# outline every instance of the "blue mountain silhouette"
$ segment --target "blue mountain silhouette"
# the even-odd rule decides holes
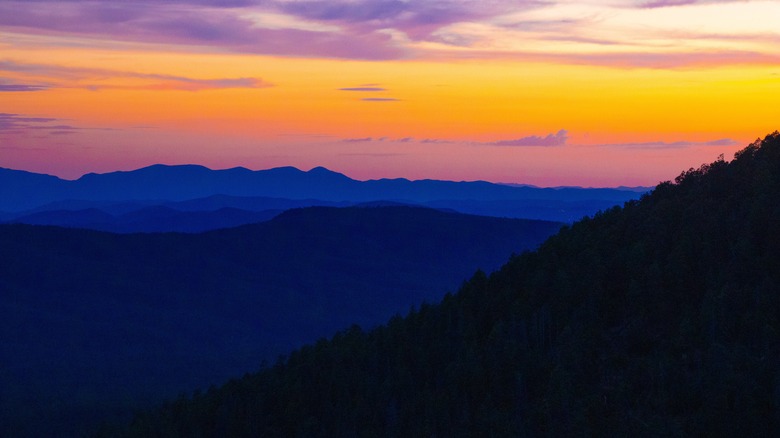
[[[209,211],[227,207],[253,211],[276,209],[271,207],[246,206],[265,202],[247,198],[266,198],[310,201],[296,206],[324,205],[346,205],[365,202],[384,201],[423,205],[481,215],[519,217],[570,222],[598,211],[639,197],[642,192],[634,189],[598,189],[573,187],[549,188],[496,184],[483,181],[460,182],[432,180],[385,179],[358,181],[319,166],[305,172],[290,166],[254,171],[240,167],[215,171],[199,165],[163,165],[159,164],[135,170],[87,174],[76,180],[64,180],[51,176],[0,168],[0,218],[7,219],[42,210],[73,210],[97,208],[112,214],[117,213],[103,208],[114,203],[137,204],[137,209],[154,205],[164,205],[178,210]],[[169,204],[189,200],[190,206]],[[62,208],[66,205],[79,206]]]

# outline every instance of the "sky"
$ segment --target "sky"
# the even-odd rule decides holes
[[[554,186],[652,186],[724,154],[726,158],[756,139],[780,128],[780,1],[654,0],[480,0],[0,0],[0,167],[46,173],[72,179],[86,173],[134,169],[153,164],[199,164],[216,169],[243,166],[254,170],[290,165],[305,170],[320,165],[360,180],[383,178],[474,180]]]

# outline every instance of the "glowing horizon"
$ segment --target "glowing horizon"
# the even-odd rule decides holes
[[[135,169],[153,164],[198,164],[217,169],[241,166],[256,170],[289,165],[302,169],[322,166],[360,180],[386,178],[477,180],[545,186],[651,186],[724,154],[727,158],[754,140],[778,129],[776,102],[780,94],[780,32],[774,20],[780,15],[780,1],[641,1],[469,2],[458,0],[402,0],[270,1],[238,0],[70,1],[7,1],[0,4],[0,167],[48,173],[72,180],[85,173]]]

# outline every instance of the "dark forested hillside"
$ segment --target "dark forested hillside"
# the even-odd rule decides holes
[[[423,301],[437,301],[448,291],[454,290],[479,267],[495,270],[515,251],[535,247],[562,226],[558,223],[478,217],[413,207],[322,208],[292,209],[267,222],[200,234],[111,234],[97,231],[23,225],[0,225],[0,436],[69,436],[88,429],[96,420],[129,417],[130,410],[199,387],[221,383],[297,347],[356,323],[371,328]]]
[[[683,173],[673,182],[665,182],[643,198],[576,223],[548,240],[537,251],[514,257],[499,271],[489,276],[479,273],[437,305],[425,305],[370,332],[355,327],[297,351],[273,366],[137,416],[129,429],[105,431],[128,436],[740,436],[778,436],[780,426],[780,134],[775,133],[739,152],[731,162],[720,160]]]

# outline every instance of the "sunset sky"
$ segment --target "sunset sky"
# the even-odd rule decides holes
[[[133,169],[152,164],[200,164],[216,169],[240,166],[256,169],[290,165],[306,170],[320,165],[358,179],[400,177],[584,186],[652,185],[725,154],[726,158],[757,138],[780,128],[780,1],[476,0],[102,0],[18,1],[0,0],[0,166],[75,178],[85,173]]]

